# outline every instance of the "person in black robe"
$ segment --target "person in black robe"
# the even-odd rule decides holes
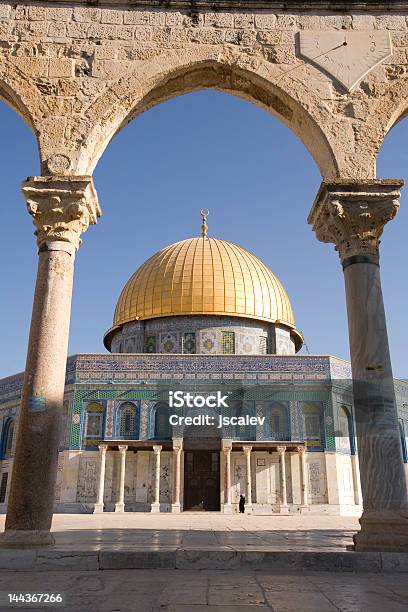
[[[240,513],[244,513],[245,511],[245,497],[242,493],[240,496],[239,505],[239,511]]]

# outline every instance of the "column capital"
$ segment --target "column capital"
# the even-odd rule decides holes
[[[252,449],[252,445],[243,445],[243,451],[245,454],[249,454],[250,453]]]
[[[99,450],[103,453],[107,453],[106,452],[108,448],[108,445],[106,444],[99,444],[98,446]]]
[[[221,442],[221,448],[224,453],[228,453],[231,452],[232,448],[232,440],[228,439],[222,439]]]
[[[162,450],[162,446],[160,445],[153,445],[153,450],[156,455],[159,454],[160,454],[161,450]]]
[[[172,439],[173,445],[173,451],[177,452],[181,452],[181,451],[183,447],[183,438],[174,438]]]
[[[279,454],[279,455],[283,455],[284,454],[286,450],[286,446],[282,445],[280,445],[276,447]]]
[[[354,181],[350,179],[340,179],[322,183],[307,221],[313,228],[319,241],[329,243],[334,243],[344,267],[353,263],[371,263],[378,264],[380,238],[386,223],[394,218],[399,208],[399,201],[403,180],[395,179],[375,179]]]
[[[88,176],[59,177],[49,176],[38,176],[30,177],[22,183],[22,192],[25,199],[28,211],[32,218],[36,229],[35,233],[38,246],[46,248],[46,243],[59,242],[70,243],[77,250],[81,242],[80,235],[88,229],[90,224],[96,224],[97,218],[102,215],[92,177]]]
[[[302,445],[300,445],[295,448],[297,448],[297,452],[300,454],[305,454],[306,452],[306,447]]]
[[[118,445],[119,450],[121,453],[125,453],[128,449],[128,445]]]

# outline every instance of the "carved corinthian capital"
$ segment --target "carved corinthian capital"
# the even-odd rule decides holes
[[[41,177],[31,177],[22,183],[22,191],[26,201],[28,211],[36,228],[35,234],[38,246],[47,241],[60,241],[72,243],[77,250],[81,242],[80,235],[87,230],[90,224],[95,224],[101,213],[96,192],[94,187],[92,178],[88,176],[68,177]]]
[[[374,179],[365,181],[354,182],[350,180],[337,180],[329,183],[323,182],[317,196],[307,222],[312,225],[318,239],[323,242],[334,243],[344,267],[348,263],[364,262],[378,263],[380,238],[386,223],[394,218],[399,208],[399,201],[401,188],[404,184],[402,180],[392,179],[379,180]]]

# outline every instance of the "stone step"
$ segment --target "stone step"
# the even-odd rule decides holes
[[[138,549],[134,547],[125,549],[102,548],[98,550],[74,550],[57,547],[36,549],[0,549],[0,570],[49,571],[61,570],[72,571],[127,569],[234,570],[248,569],[275,572],[307,571],[366,572],[382,573],[395,572],[408,572],[408,553],[380,552],[324,551],[279,551],[256,549],[247,550],[210,548],[181,548],[167,547]]]

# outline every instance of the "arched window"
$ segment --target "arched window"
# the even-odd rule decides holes
[[[403,459],[404,463],[408,463],[408,456],[406,438],[404,428],[404,424],[400,419],[399,424],[400,436],[401,444]]]
[[[233,401],[230,403],[231,413],[231,417],[238,417],[239,421],[235,427],[234,437],[240,440],[247,441],[256,440],[256,426],[247,423],[249,418],[255,416],[254,405],[254,401]]]
[[[336,437],[336,449],[343,452],[352,453],[354,448],[352,438],[352,431],[351,418],[349,410],[344,406],[340,406],[338,412],[338,428],[335,433]]]
[[[155,407],[154,435],[154,438],[160,440],[167,440],[171,439],[172,435],[172,428],[169,421],[170,414],[170,410],[168,404],[164,402],[159,402]]]
[[[13,418],[8,418],[5,422],[3,426],[2,438],[1,443],[1,458],[7,458],[11,456],[12,448],[13,444],[14,430],[14,426],[15,426]]]
[[[119,409],[119,420],[118,418],[119,431],[117,432],[121,438],[128,439],[137,439],[139,435],[139,423],[138,412],[136,407],[134,403],[130,402],[124,402]]]
[[[104,409],[103,405],[97,402],[89,402],[86,406],[86,438],[102,438],[103,432],[103,417]]]
[[[322,407],[320,402],[302,402],[303,427],[304,439],[305,441],[309,442],[309,446],[322,446],[322,436],[321,417]]]
[[[285,405],[278,402],[272,402],[268,404],[267,410],[266,417],[270,419],[271,435],[273,440],[289,440],[290,438],[288,419],[288,413],[287,408]]]

